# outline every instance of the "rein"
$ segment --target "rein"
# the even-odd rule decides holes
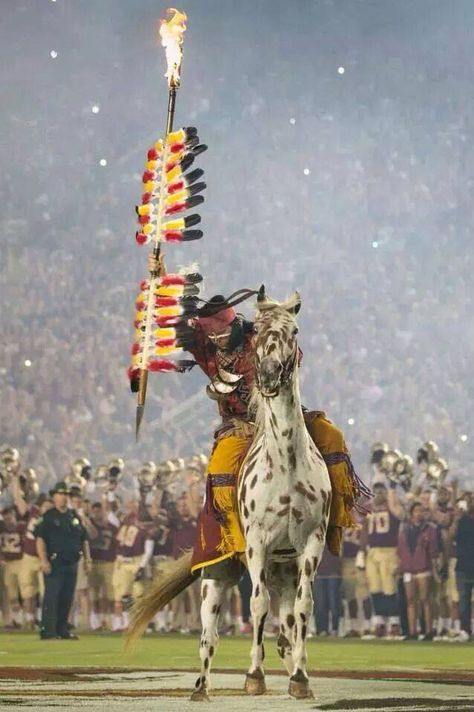
[[[214,315],[224,310],[237,305],[258,294],[258,291],[247,288],[243,288],[236,291],[227,297],[222,303],[214,304],[203,299],[198,300],[204,304],[198,311],[198,316],[206,317]]]
[[[286,362],[286,363],[282,365],[282,369],[279,381],[278,386],[284,385],[288,385],[292,379],[295,369],[297,362],[299,349],[296,343],[294,350],[292,354]],[[255,368],[255,378],[258,389],[261,392],[260,380],[258,370],[259,369]]]

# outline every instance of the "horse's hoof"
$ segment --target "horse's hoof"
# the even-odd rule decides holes
[[[195,689],[190,697],[190,701],[201,702],[210,702],[210,699],[205,689]]]
[[[289,685],[289,695],[296,699],[313,699],[314,695],[309,685],[309,680],[301,681],[290,680]]]
[[[248,673],[246,677],[244,689],[248,695],[263,695],[266,691],[266,686],[264,676],[262,671],[258,670],[254,673]]]

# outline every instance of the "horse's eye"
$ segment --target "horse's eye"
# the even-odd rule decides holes
[[[297,335],[299,331],[298,327],[295,327],[293,331],[293,336],[296,336]]]
[[[254,334],[257,334],[258,332],[258,326],[255,324],[254,323],[252,330]]]

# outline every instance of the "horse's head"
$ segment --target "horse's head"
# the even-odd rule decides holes
[[[256,384],[262,396],[270,398],[278,395],[282,384],[289,382],[298,362],[298,355],[297,336],[298,330],[295,317],[301,307],[301,299],[297,291],[284,302],[280,303],[266,297],[263,284],[257,297],[257,316],[255,322],[255,360]]]

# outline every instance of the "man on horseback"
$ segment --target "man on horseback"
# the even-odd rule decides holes
[[[251,397],[255,379],[253,362],[254,348],[254,325],[240,316],[222,295],[216,295],[199,311],[199,316],[189,322],[195,336],[194,343],[189,349],[198,364],[211,381],[207,388],[208,396],[217,401],[222,423],[214,435],[214,444],[208,466],[206,486],[206,502],[200,518],[192,563],[193,573],[205,568],[202,576],[212,578],[218,574],[217,569],[209,571],[208,567],[227,561],[226,572],[234,565],[238,571],[240,557],[245,551],[245,539],[240,525],[237,498],[238,473],[244,458],[252,442],[255,430],[251,405]],[[336,555],[341,555],[343,528],[354,526],[350,512],[360,492],[360,483],[354,471],[342,432],[320,411],[305,410],[304,415],[308,432],[326,462],[332,486],[332,499],[326,541],[329,550]],[[158,265],[151,254],[149,262],[149,269],[157,269]],[[299,350],[299,362],[303,356]]]

